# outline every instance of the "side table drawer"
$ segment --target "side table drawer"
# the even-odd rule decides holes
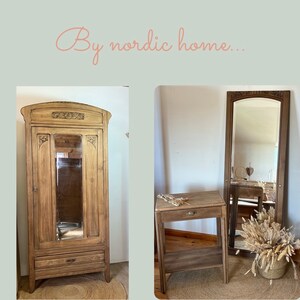
[[[200,208],[192,209],[194,208],[188,209],[183,209],[171,211],[165,211],[161,212],[161,221],[164,222],[187,220],[206,218],[214,218],[221,217],[222,215],[222,206],[217,207]]]

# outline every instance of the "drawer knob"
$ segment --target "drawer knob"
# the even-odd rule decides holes
[[[188,216],[192,216],[196,214],[196,212],[194,211],[188,211],[187,214]]]
[[[74,258],[70,259],[67,259],[66,262],[69,263],[75,262],[77,260]]]

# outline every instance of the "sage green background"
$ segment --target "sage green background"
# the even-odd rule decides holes
[[[156,86],[166,84],[178,85],[257,84],[299,84],[300,61],[299,18],[299,1],[237,0],[218,1],[214,0],[180,1],[169,0],[135,1],[78,1],[74,0],[58,1],[21,1],[11,0],[1,7],[1,85],[1,132],[2,140],[1,147],[2,167],[1,178],[2,236],[3,240],[1,250],[1,294],[6,293],[6,299],[15,299],[15,249],[16,197],[15,104],[16,86],[21,85],[63,86],[104,85],[130,85],[130,281],[130,299],[153,299],[153,145],[153,106],[154,90]],[[59,33],[73,26],[84,26],[90,30],[90,39],[95,42],[107,44],[112,40],[127,41],[137,40],[144,41],[150,28],[161,38],[175,43],[179,27],[184,27],[188,41],[224,41],[246,50],[237,52],[233,51],[228,53],[208,52],[180,53],[176,51],[165,53],[132,52],[122,53],[112,53],[106,46],[97,66],[92,65],[92,53],[68,52],[60,52],[55,47],[55,41]]]

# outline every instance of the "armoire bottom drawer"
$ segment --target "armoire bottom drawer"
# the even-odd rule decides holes
[[[35,267],[36,279],[48,278],[52,277],[73,275],[77,274],[94,272],[103,271],[105,267],[104,256],[104,252],[87,252],[89,253],[71,254],[61,255],[40,257],[35,260]]]
[[[71,254],[61,255],[42,257],[36,259],[35,262],[35,268],[37,269],[50,268],[54,268],[64,266],[64,267],[72,265],[82,264],[89,263],[93,263],[102,262],[104,259],[104,254],[102,251],[101,253],[97,252],[88,252],[90,253]]]

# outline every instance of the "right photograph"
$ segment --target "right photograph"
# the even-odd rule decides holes
[[[154,294],[159,299],[294,299],[300,298],[299,274],[300,252],[300,203],[299,199],[300,183],[300,86],[276,85],[230,85],[208,86],[180,86],[170,85],[156,87],[154,99],[154,142],[155,148],[154,185],[154,219],[155,223],[154,246]]]

